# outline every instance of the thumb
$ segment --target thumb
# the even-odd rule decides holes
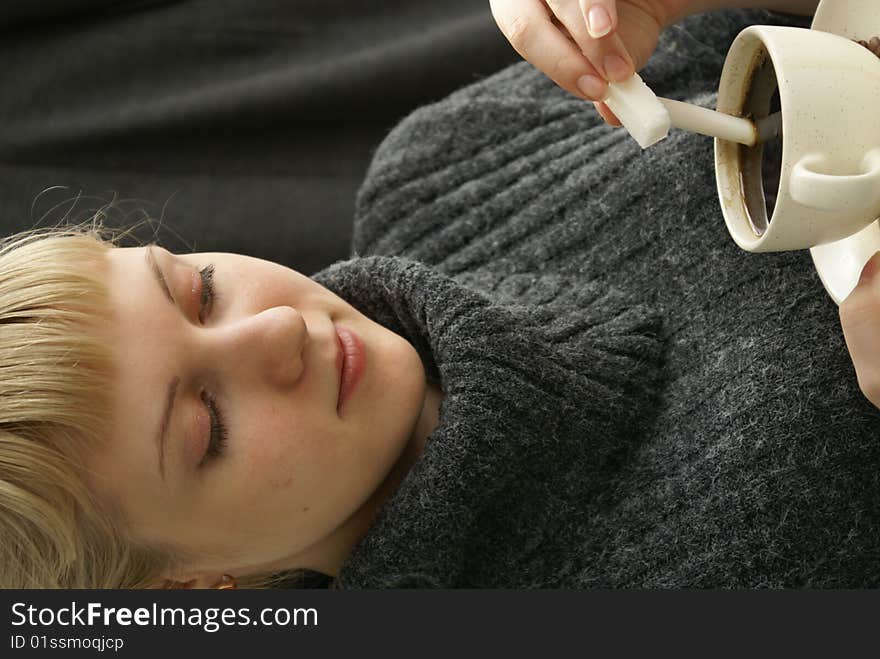
[[[880,408],[880,287],[880,251],[864,265],[860,280],[854,289],[840,305],[839,314],[844,336],[856,373],[861,391],[871,402]]]

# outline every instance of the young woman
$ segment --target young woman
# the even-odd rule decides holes
[[[352,259],[331,266],[309,280],[282,266],[233,254],[170,254],[157,246],[118,250],[88,235],[13,239],[0,254],[0,366],[4,371],[0,444],[0,536],[3,587],[223,587],[263,583],[300,570],[324,575],[335,587],[665,587],[860,586],[880,584],[879,411],[861,395],[833,306],[803,253],[751,256],[733,245],[721,224],[711,174],[711,140],[679,132],[644,154],[623,134],[597,120],[593,111],[523,63],[410,116],[379,149],[359,198]],[[658,91],[709,103],[729,42],[748,23],[789,20],[763,11],[693,16],[665,34],[644,74]],[[880,290],[869,272],[855,293],[860,312],[842,316],[846,332],[871,325]]]
[[[308,278],[277,264],[232,254],[172,254],[156,246],[113,248],[96,230],[19,236],[6,242],[1,254],[3,283],[2,358],[5,385],[2,429],[4,586],[143,586],[164,571],[186,584],[204,586],[221,582],[224,572],[267,574],[298,567],[332,574],[368,527],[377,507],[410,466],[437,421],[440,389],[427,383],[420,360],[411,345]]]

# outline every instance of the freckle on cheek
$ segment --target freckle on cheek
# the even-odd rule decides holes
[[[258,437],[253,437],[248,440],[251,444],[250,463],[251,477],[265,482],[272,488],[288,488],[293,481],[293,473],[277,473],[284,468],[285,462],[277,450],[277,443],[272,438]]]
[[[292,483],[293,479],[293,475],[288,475],[285,479],[284,477],[276,478],[269,478],[269,484],[274,488],[286,488]]]

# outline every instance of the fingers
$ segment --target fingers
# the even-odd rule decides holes
[[[623,125],[616,116],[604,102],[595,102],[594,105],[597,111],[604,120],[610,125],[619,127]]]
[[[588,29],[587,24],[576,0],[545,0],[546,5],[555,19],[566,29],[568,33],[578,46],[582,50],[584,45],[593,39]],[[605,33],[607,34],[611,27],[609,23]]]
[[[587,20],[587,25],[590,36],[596,39],[602,38],[616,29],[618,20],[615,0],[610,0],[606,1],[600,0],[580,0],[579,4],[582,14]]]
[[[518,53],[569,93],[590,100],[602,100],[607,93],[607,86],[599,73],[579,49],[578,36],[582,39],[587,35],[582,15],[580,19],[581,28],[568,10],[561,16],[551,13],[546,4],[540,0],[490,0],[490,7],[496,23]],[[554,22],[554,18],[562,24],[572,38],[568,38]],[[569,0],[566,6],[578,8],[574,0]],[[583,78],[585,92],[578,85],[578,81]]]
[[[880,273],[880,253],[868,261],[858,284],[852,292],[841,304],[839,308],[840,318],[845,340],[857,375],[860,388],[864,395],[876,406],[880,407]]]
[[[615,0],[490,0],[490,8],[497,24],[519,54],[547,75],[557,84],[573,95],[593,101],[599,114],[611,125],[620,126],[620,122],[602,101],[608,96],[608,81],[615,82],[627,80],[635,71],[634,64],[617,31],[619,21]]]
[[[578,88],[586,98],[597,102],[607,97],[607,82],[622,82],[631,77],[634,72],[633,62],[616,30],[618,21],[615,0],[546,0],[546,4],[560,24],[564,26],[571,38],[599,75],[599,79],[581,79],[576,82]]]
[[[547,0],[547,5],[557,18],[565,27],[582,52],[605,81],[616,82],[626,80],[634,73],[633,62],[617,32],[618,20],[615,0]]]

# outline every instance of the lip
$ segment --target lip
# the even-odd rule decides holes
[[[366,365],[366,351],[362,339],[354,332],[346,328],[334,325],[340,349],[336,362],[339,374],[339,384],[337,404],[337,412],[341,414],[347,402],[355,392],[358,384],[362,378]]]

